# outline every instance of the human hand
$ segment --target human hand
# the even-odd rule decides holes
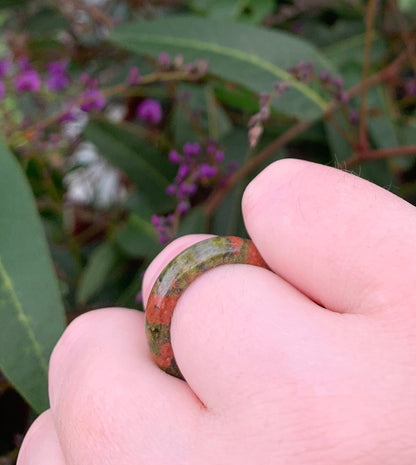
[[[243,212],[248,233],[273,272],[247,265],[225,265],[205,273],[186,290],[176,306],[171,330],[173,349],[186,383],[163,373],[152,362],[145,338],[143,313],[124,309],[107,309],[90,312],[75,320],[65,332],[54,351],[50,366],[50,409],[38,418],[25,438],[17,465],[133,464],[138,465],[339,465],[415,465],[416,459],[416,294],[413,287],[416,274],[416,208],[386,191],[345,172],[301,161],[283,160],[270,165],[248,187],[243,198]],[[183,249],[207,236],[187,236],[174,241],[157,257],[146,272],[143,288],[145,302],[153,283],[164,266]]]

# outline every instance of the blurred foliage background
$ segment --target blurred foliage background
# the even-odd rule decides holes
[[[35,416],[47,407],[47,364],[53,347],[68,322],[89,309],[115,305],[141,309],[141,281],[145,268],[166,243],[183,234],[208,232],[246,236],[240,209],[241,196],[247,183],[268,164],[283,157],[294,157],[350,170],[415,204],[416,200],[416,27],[416,2],[412,0],[363,1],[286,0],[69,0],[60,3],[46,0],[0,0],[0,386],[0,465],[14,464],[22,436]]]

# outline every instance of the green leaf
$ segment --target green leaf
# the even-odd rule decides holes
[[[201,234],[206,232],[207,225],[208,219],[204,210],[203,207],[195,207],[182,219],[178,227],[177,236],[181,236],[189,234]]]
[[[210,72],[222,78],[242,85],[255,92],[271,92],[275,80],[287,80],[291,82],[291,89],[275,103],[281,113],[305,119],[314,119],[320,117],[328,102],[314,88],[293,79],[285,69],[302,61],[314,62],[318,70],[324,68],[330,69],[331,65],[314,47],[298,38],[284,32],[268,30],[244,24],[230,23],[189,16],[172,16],[149,21],[141,21],[123,25],[110,34],[110,40],[119,45],[136,53],[158,55],[162,50],[172,54],[182,53],[186,61],[205,59],[209,61]]]
[[[85,136],[96,146],[100,154],[116,167],[123,171],[137,187],[155,211],[162,212],[169,210],[172,205],[172,199],[168,197],[165,191],[170,182],[167,173],[171,168],[167,158],[162,156],[154,147],[132,133],[126,125],[110,123],[106,121],[91,121],[84,130]]]
[[[28,0],[0,0],[0,9],[11,8],[18,8],[25,7],[28,2]]]
[[[197,141],[201,135],[201,131],[208,134],[211,138],[218,139],[228,132],[232,127],[231,122],[226,112],[218,103],[214,92],[211,85],[201,86],[198,87],[185,84],[178,86],[178,94],[182,96],[178,101],[174,108],[172,120],[172,128],[174,133],[176,145],[180,146],[189,141]]]
[[[160,250],[161,248],[156,231],[150,222],[134,214],[130,214],[126,223],[118,232],[116,236],[117,243],[124,253],[132,257],[136,257],[140,258],[147,257],[153,258]]]
[[[55,35],[59,31],[64,29],[70,25],[64,16],[59,13],[59,10],[52,8],[48,7],[44,7],[38,11],[33,15],[29,18],[26,26],[27,30],[31,37],[36,36],[50,36]]]
[[[36,210],[34,199],[27,181],[14,157],[0,139],[0,172],[2,178],[0,184],[0,361],[0,368],[10,381],[35,410],[39,412],[48,408],[47,379],[48,361],[52,350],[65,326],[64,312],[43,229]]]
[[[398,0],[399,8],[406,12],[411,12],[415,10],[416,10],[416,0]]]
[[[77,302],[84,304],[102,288],[106,282],[106,280],[115,264],[118,257],[117,251],[113,243],[106,241],[99,245],[93,252],[82,274],[77,294]]]

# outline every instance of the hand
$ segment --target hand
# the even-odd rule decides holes
[[[111,464],[132,465],[414,465],[416,461],[416,209],[390,193],[348,173],[303,161],[283,160],[270,165],[248,186],[243,199],[244,220],[249,234],[273,272],[247,265],[221,266],[204,274],[187,289],[176,306],[172,326],[172,340],[175,356],[187,383],[165,374],[153,364],[146,344],[143,313],[124,309],[107,309],[86,313],[71,324],[55,348],[50,365],[50,409],[38,418],[26,436],[17,465],[102,465]],[[207,236],[187,236],[174,241],[154,261],[145,274],[143,293],[146,302],[153,282],[165,265],[184,248]]]

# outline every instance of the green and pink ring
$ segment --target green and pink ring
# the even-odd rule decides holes
[[[203,273],[218,266],[228,264],[248,264],[268,269],[267,265],[254,245],[250,240],[232,236],[221,237],[217,236],[199,242],[184,250],[167,265],[157,279],[150,294],[146,307],[146,331],[147,339],[153,360],[165,372],[180,379],[184,379],[175,359],[171,342],[170,328],[174,310],[177,302],[187,287]]]

